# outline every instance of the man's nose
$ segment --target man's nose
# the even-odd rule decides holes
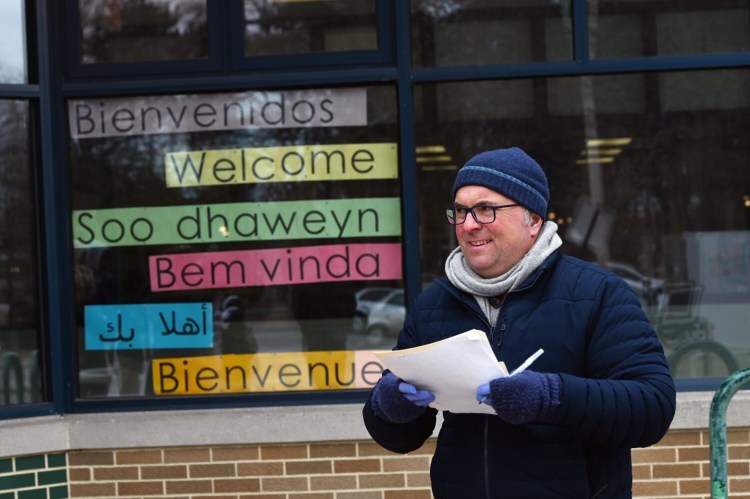
[[[482,225],[476,220],[473,212],[468,213],[464,223],[464,229],[470,231],[480,229]]]

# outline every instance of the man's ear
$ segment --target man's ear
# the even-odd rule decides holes
[[[542,226],[545,220],[538,214],[531,212],[531,222],[530,227],[532,238],[535,238],[541,231]]]

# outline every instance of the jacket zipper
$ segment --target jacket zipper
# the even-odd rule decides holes
[[[485,415],[484,422],[484,436],[483,440],[484,446],[484,477],[486,498],[491,499],[489,475],[489,419],[492,415]],[[503,339],[506,327],[506,321],[502,319],[499,330],[499,340],[497,344],[498,351],[500,349]],[[492,326],[489,321],[484,318],[486,323],[490,328],[490,335],[489,333],[490,344],[493,345],[495,341],[495,333],[497,322]],[[498,321],[500,321],[500,313],[507,297],[507,292],[503,297],[503,298],[498,308]]]
[[[484,424],[484,477],[486,498],[491,499],[489,481],[489,457],[488,453],[489,445],[489,419],[492,415],[485,415]],[[468,306],[468,303],[461,298],[460,294],[456,294],[451,287],[446,287],[447,290],[459,298],[460,301],[467,305],[475,314],[489,329],[489,335],[490,343],[494,345],[494,336],[495,328],[479,309],[478,307]],[[502,344],[507,324],[503,319],[500,325],[500,337],[497,345],[498,351]],[[538,278],[541,272],[537,270],[531,282],[527,282],[525,286],[513,291],[520,291],[532,286]],[[499,313],[503,306],[507,297],[510,292],[507,292],[503,298],[499,307],[498,316],[498,321],[500,318]],[[542,267],[546,266],[543,263]]]
[[[489,421],[490,415],[485,415],[484,422],[484,471],[485,493],[487,499],[491,499],[489,479],[489,461],[488,450],[489,446],[488,441],[489,425]]]

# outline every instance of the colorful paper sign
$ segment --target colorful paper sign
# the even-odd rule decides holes
[[[106,98],[74,99],[68,102],[69,127],[71,139],[80,139],[124,136],[267,128],[367,126],[367,90],[363,88],[338,88],[331,89],[273,91],[251,91],[239,93],[145,96]]]
[[[370,143],[366,144],[312,145],[177,152],[165,154],[165,174],[167,187],[178,187],[281,182],[298,182],[387,179],[398,179],[397,143]]]
[[[106,209],[98,210],[75,210],[72,215],[74,248],[190,244],[273,240],[401,236],[400,198],[394,197],[381,198],[366,198],[238,203]]]
[[[380,243],[376,244],[347,244],[216,252],[208,252],[149,256],[149,269],[151,288],[154,292],[201,289],[301,284],[338,281],[369,280],[398,280],[402,278],[402,266],[401,243]]]
[[[160,303],[138,304],[90,305],[84,306],[85,350],[133,350],[175,348],[211,348],[213,344],[213,306],[208,301],[198,303]]]
[[[153,359],[152,364],[153,388],[155,395],[204,395],[209,394],[356,389],[370,388],[376,384],[384,368],[371,351],[316,351],[312,352],[294,352],[249,354]]]

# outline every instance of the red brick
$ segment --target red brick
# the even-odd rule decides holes
[[[211,449],[212,461],[231,461],[235,462],[240,461],[256,461],[260,459],[260,447],[256,445],[251,445],[247,446],[219,447]]]
[[[313,474],[330,474],[332,471],[332,462],[329,460],[320,461],[312,460],[307,460],[303,461],[287,461],[285,464],[286,475]]]
[[[137,466],[116,466],[114,467],[97,467],[93,468],[94,480],[99,481],[111,481],[134,480],[139,480],[139,472]]]
[[[160,465],[158,466],[145,466],[141,467],[141,479],[176,479],[187,478],[187,467],[184,465]]]
[[[183,463],[210,462],[211,456],[210,448],[173,448],[164,450],[164,463]]]
[[[134,451],[121,451],[117,452],[116,457],[117,464],[158,464],[162,463],[162,455],[160,450],[136,450]]]
[[[232,463],[218,463],[214,464],[191,464],[189,467],[189,474],[191,478],[220,477],[236,477],[236,472],[235,465]]]
[[[83,484],[79,483],[71,483],[69,487],[70,495],[71,498],[78,497],[110,497],[116,495],[115,490],[115,483],[87,483]]]
[[[355,457],[357,449],[356,444],[312,444],[310,447],[310,457],[313,458],[336,457]]]
[[[236,493],[259,492],[260,490],[260,480],[256,478],[237,478],[235,479],[218,479],[214,480],[214,492],[219,493],[238,492]]]
[[[261,487],[264,492],[278,492],[305,491],[309,490],[308,479],[305,477],[266,477],[261,479]]]
[[[430,490],[388,490],[384,492],[384,499],[431,499],[432,496]]]
[[[381,471],[381,459],[338,459],[334,461],[334,469],[335,473],[350,473],[373,472],[377,472]]]
[[[187,494],[191,496],[197,493],[204,493],[209,494],[213,491],[212,480],[171,480],[166,482],[166,493],[170,495],[179,494]]]
[[[383,474],[364,475],[360,475],[359,478],[360,489],[379,488],[401,488],[405,486],[405,477],[403,473],[392,473],[388,474],[382,473]]]
[[[691,463],[687,464],[673,464],[675,465],[662,464],[653,466],[653,474],[655,478],[692,478],[699,477],[701,472],[700,464],[695,463]]]
[[[137,481],[135,482],[119,482],[117,485],[118,495],[125,496],[163,495],[164,491],[163,482],[159,481]]]
[[[357,477],[354,475],[331,475],[327,476],[314,476],[310,477],[310,486],[311,490],[319,491],[324,490],[332,490],[353,489],[357,489]]]
[[[258,477],[261,476],[284,475],[284,462],[265,462],[245,463],[237,463],[237,476],[254,476]]]
[[[68,464],[72,467],[76,466],[97,465],[114,465],[114,453],[109,451],[84,451],[82,452],[71,452],[68,456]]]
[[[294,459],[309,458],[307,445],[277,445],[273,446],[261,446],[261,459],[266,460],[275,460]]]

